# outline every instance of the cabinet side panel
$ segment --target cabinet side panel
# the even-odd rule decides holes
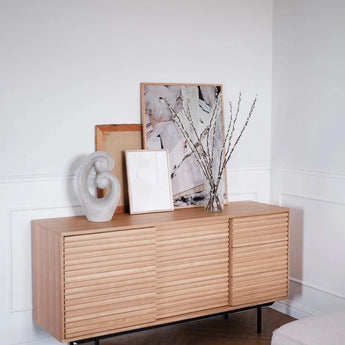
[[[61,292],[60,269],[60,254],[59,237],[45,228],[33,222],[33,282],[34,314],[34,321],[51,334],[58,339],[61,339],[61,322],[60,318],[61,306]]]

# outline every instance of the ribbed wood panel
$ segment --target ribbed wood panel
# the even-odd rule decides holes
[[[285,213],[269,215],[248,217],[237,218],[231,219],[231,246],[234,247],[263,244],[264,243],[277,242],[288,239],[288,212]]]
[[[238,276],[252,274],[258,272],[273,271],[284,269],[286,269],[287,265],[288,244],[286,240],[285,242],[271,243],[254,246],[251,246],[232,248],[231,253],[230,260],[232,263],[232,276]]]
[[[113,333],[121,328],[156,321],[156,315],[156,254],[155,228],[145,228],[126,231],[115,231],[95,234],[71,236],[65,236],[64,241],[64,312],[65,338],[76,338],[88,335],[92,336],[109,331]]]
[[[195,311],[227,305],[228,299],[229,225],[227,219],[208,219],[204,220],[186,221],[172,225],[157,227],[157,319]]]
[[[238,306],[247,303],[258,304],[282,299],[288,297],[288,213],[235,218],[230,221],[230,273],[231,277],[230,292],[230,302],[232,306]]]
[[[279,300],[286,297],[288,293],[287,276],[287,269],[282,269],[284,270],[252,274],[239,277],[234,277],[231,281],[231,290],[230,299],[233,306],[249,303],[257,304]]]
[[[112,221],[104,223],[89,222],[85,217],[58,218],[33,221],[33,248],[34,316],[36,322],[62,342],[93,337],[223,312],[281,299],[287,296],[288,266],[286,258],[288,243],[288,208],[246,201],[230,203],[224,207],[223,212],[215,213],[206,212],[201,208],[190,208],[167,212],[140,215],[118,214]],[[229,265],[229,239],[231,256]]]

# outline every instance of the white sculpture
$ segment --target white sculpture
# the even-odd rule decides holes
[[[81,164],[77,177],[77,185],[76,183],[77,193],[82,207],[88,220],[92,222],[105,222],[111,220],[118,204],[121,190],[120,185],[118,180],[111,172],[114,166],[114,159],[110,154],[101,151],[97,151],[85,158]],[[92,167],[96,170],[97,174],[95,180],[97,188],[104,189],[110,186],[110,192],[105,198],[97,198],[90,193],[88,186],[88,178]]]

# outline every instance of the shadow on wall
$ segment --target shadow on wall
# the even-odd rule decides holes
[[[303,247],[304,235],[303,237],[304,229],[304,212],[302,208],[290,207],[290,245],[289,268],[289,278],[295,279],[299,281],[303,280]],[[289,295],[289,299],[293,299],[298,296],[302,296],[302,285],[299,284],[293,289],[290,288]]]
[[[80,166],[82,162],[88,155],[89,154],[82,154],[84,155],[80,155],[74,159],[69,169],[69,174],[72,178],[67,180],[66,188],[68,199],[71,205],[73,205],[74,214],[72,215],[77,216],[84,215],[83,211],[82,211],[79,199],[77,193],[76,184],[76,180],[79,169]],[[96,189],[94,185],[94,187],[90,186],[89,190],[94,196]],[[89,175],[94,176],[92,173]]]

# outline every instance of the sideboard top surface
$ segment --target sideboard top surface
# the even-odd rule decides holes
[[[240,201],[236,202],[230,202],[224,206],[223,212],[206,212],[203,207],[184,208],[169,212],[165,212],[141,214],[132,215],[127,213],[121,214],[115,214],[112,220],[108,222],[90,222],[83,216],[44,219],[32,221],[34,227],[37,226],[45,228],[50,231],[54,231],[63,235],[74,235],[90,231],[95,232],[119,230],[134,228],[150,227],[164,224],[175,223],[181,221],[219,218],[217,217],[231,218],[278,213],[289,212],[288,208],[251,201]]]

